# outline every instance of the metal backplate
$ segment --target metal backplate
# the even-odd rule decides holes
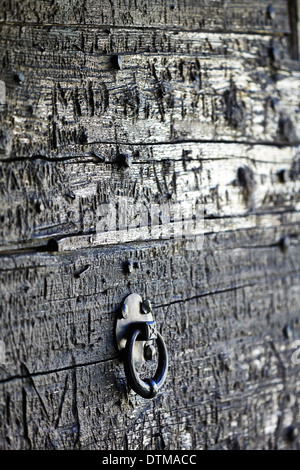
[[[153,317],[151,312],[144,314],[141,308],[143,301],[139,294],[133,293],[128,296],[124,301],[118,318],[117,319],[115,332],[117,347],[121,353],[125,349],[129,330],[132,324],[136,323],[153,321]],[[136,368],[138,368],[145,362],[144,353],[145,341],[136,341],[134,346],[133,357],[134,363]]]

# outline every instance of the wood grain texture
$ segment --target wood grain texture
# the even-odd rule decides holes
[[[273,10],[269,10],[269,2],[265,0],[261,1],[253,0],[247,2],[232,0],[226,2],[211,0],[197,0],[191,1],[177,0],[173,2],[167,2],[163,0],[158,0],[151,2],[143,0],[102,0],[101,5],[91,0],[69,0],[65,1],[59,0],[46,0],[42,3],[31,0],[25,0],[21,3],[16,0],[11,1],[2,1],[2,9],[0,18],[1,22],[47,24],[70,24],[78,26],[83,24],[105,26],[136,27],[162,29],[178,29],[223,31],[230,30],[247,32],[252,30],[285,33],[290,31],[287,2],[283,0],[274,0],[272,4]]]
[[[292,360],[296,340],[300,339],[300,124],[299,115],[300,67],[290,54],[293,38],[288,1],[275,0],[272,11],[266,1],[164,1],[48,1],[0,2],[0,338],[5,344],[5,363],[0,364],[0,449],[300,449],[299,365]],[[151,300],[156,321],[169,351],[170,365],[166,383],[155,399],[146,401],[129,390],[114,340],[114,323],[123,299],[134,291]],[[132,207],[198,202],[202,206],[201,245],[184,238],[171,239],[146,226],[101,232],[102,205],[110,201],[118,209],[121,197]]]
[[[298,102],[293,98],[299,94],[299,71],[292,71],[290,62],[285,60],[288,49],[288,37],[274,37],[270,35],[179,32],[124,30],[118,29],[111,34],[92,27],[66,27],[10,26],[2,25],[0,47],[3,52],[2,77],[6,85],[6,106],[0,116],[2,127],[2,159],[43,156],[61,158],[80,154],[95,144],[112,143],[117,147],[122,143],[167,143],[177,141],[237,141],[294,144],[299,142]],[[121,65],[115,66],[114,59],[120,57]]]
[[[126,438],[130,449],[157,446],[153,434],[161,433],[166,448],[184,448],[230,446],[230,434],[247,447],[275,447],[277,440],[284,446],[284,430],[298,416],[297,395],[299,366],[291,364],[292,341],[300,335],[298,310],[299,292],[299,228],[286,226],[284,230],[243,231],[233,237],[226,234],[206,236],[204,253],[199,253],[199,264],[193,263],[194,255],[165,241],[165,246],[142,246],[138,249],[92,251],[66,255],[16,255],[3,260],[2,274],[6,286],[1,297],[1,307],[9,306],[16,320],[7,319],[10,332],[7,344],[7,363],[2,373],[3,400],[1,404],[4,415],[24,417],[24,405],[27,410],[26,419],[29,424],[28,441],[15,423],[5,427],[11,442],[22,447],[39,447],[126,448]],[[117,307],[128,293],[137,291],[155,300],[154,311],[159,328],[166,340],[170,356],[169,378],[162,394],[151,405],[127,390],[123,372],[112,339],[112,330]],[[282,253],[276,243],[288,229],[294,241],[287,253]],[[125,259],[140,260],[140,269],[129,275],[122,270]],[[87,261],[91,266],[80,279],[74,275]],[[252,413],[242,427],[243,418],[253,406]],[[228,419],[231,412],[237,421],[233,426]],[[258,416],[261,420],[260,431],[256,430]],[[286,324],[292,332],[286,337]],[[162,418],[159,431],[156,420]],[[222,429],[222,422],[232,429]],[[292,409],[288,402],[289,398],[294,401]],[[266,245],[272,239],[274,247]],[[202,432],[209,441],[203,441]]]
[[[65,160],[52,162],[42,158],[3,162],[0,172],[3,205],[0,211],[3,223],[1,229],[1,251],[32,246],[46,246],[49,240],[56,240],[60,251],[103,245],[104,235],[101,225],[101,208],[109,200],[116,209],[119,198],[125,198],[130,208],[139,205],[150,209],[151,205],[171,201],[172,205],[187,200],[192,202],[197,199],[203,207],[205,221],[204,231],[210,231],[209,219],[227,217],[225,227],[234,229],[248,223],[258,215],[268,225],[267,219],[278,212],[286,212],[287,217],[299,217],[299,153],[297,147],[283,147],[256,145],[210,143],[206,144],[185,143],[151,146],[121,146],[122,152],[132,155],[132,167],[124,173],[115,162],[115,149],[113,145],[100,145],[96,147],[96,155],[88,152],[84,155]],[[130,233],[127,241],[148,240],[154,237],[146,226]],[[111,228],[111,239],[105,242],[112,244],[125,241],[126,230],[119,230],[114,239]],[[221,230],[221,223],[217,230]]]

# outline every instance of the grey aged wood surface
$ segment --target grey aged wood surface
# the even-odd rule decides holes
[[[291,360],[300,336],[299,310],[300,306],[300,65],[295,59],[295,24],[290,18],[294,2],[276,0],[271,5],[265,1],[99,1],[42,1],[0,1],[0,289],[1,339],[5,345],[5,360],[0,366],[0,449],[299,449],[300,404],[300,365]],[[166,383],[155,399],[145,400],[129,390],[114,342],[114,322],[123,299],[133,291],[152,301],[155,319],[169,351],[170,366]],[[140,225],[128,230],[101,232],[101,206],[108,202],[117,206],[120,197],[133,207],[198,201],[203,209],[203,245],[192,248],[187,239],[160,239],[156,232]],[[120,155],[127,155],[132,164],[126,168],[120,164]],[[130,272],[125,267],[129,260],[133,262]]]

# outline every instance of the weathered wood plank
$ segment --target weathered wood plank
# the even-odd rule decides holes
[[[211,0],[178,0],[170,3],[163,0],[149,1],[140,0],[136,1],[116,0],[118,1],[102,0],[100,5],[92,0],[78,1],[44,0],[43,3],[30,0],[25,0],[21,3],[15,0],[11,1],[2,1],[0,16],[0,21],[7,22],[46,24],[60,23],[79,26],[83,24],[110,26],[153,28],[164,28],[196,30],[231,31],[268,31],[285,33],[290,31],[288,16],[287,2],[283,0],[273,0],[271,9],[268,0],[257,1],[253,0],[247,2],[232,0],[226,2]]]
[[[149,221],[144,221],[140,228],[135,229],[139,224],[139,220],[128,221],[131,231],[121,227],[115,234],[116,226],[104,233],[103,213],[102,208],[111,201],[111,218],[115,209],[115,219],[119,218],[123,208],[119,201],[126,199],[127,204],[138,216],[144,208],[149,212],[159,204],[169,204],[171,208],[183,202],[199,202],[205,219],[231,217],[230,230],[249,225],[258,223],[255,216],[280,211],[295,212],[294,221],[299,220],[297,213],[300,209],[299,152],[297,148],[278,148],[274,146],[251,146],[232,144],[187,144],[144,146],[121,146],[120,151],[131,156],[133,165],[125,172],[115,163],[116,155],[113,145],[96,145],[92,152],[63,162],[50,162],[41,158],[2,164],[0,171],[0,192],[3,203],[0,210],[1,224],[1,249],[5,250],[25,246],[46,245],[49,239],[57,238],[59,251],[99,245],[121,243],[128,241],[157,239],[157,232],[149,229]],[[197,232],[210,231],[208,219],[203,227],[200,223]],[[267,221],[268,215],[259,219]],[[229,220],[224,225],[229,229]]]
[[[3,418],[1,446],[6,449],[14,445],[18,448],[59,449],[165,449],[240,448],[254,449],[299,448],[299,441],[289,442],[287,438],[287,429],[300,419],[297,398],[299,391],[299,367],[291,364],[291,340],[282,339],[280,320],[277,331],[272,324],[272,336],[267,336],[268,330],[261,329],[257,320],[249,329],[250,311],[241,312],[245,325],[245,334],[233,340],[230,332],[227,342],[221,337],[219,342],[197,343],[197,350],[185,347],[182,351],[176,346],[177,333],[185,336],[187,319],[191,311],[202,310],[206,307],[200,298],[177,306],[174,312],[176,317],[176,338],[170,338],[169,346],[171,350],[169,381],[156,399],[146,403],[141,398],[126,390],[122,368],[114,361],[81,366],[74,363],[66,370],[29,376],[27,368],[23,366],[24,378],[4,383],[0,406]],[[220,299],[222,305],[228,304],[228,299]],[[211,319],[213,328],[219,318]],[[203,326],[209,337],[205,322]],[[166,313],[170,313],[169,306]]]
[[[175,337],[177,350],[196,348],[199,341],[203,343],[210,337],[212,342],[224,341],[246,332],[247,328],[239,315],[239,308],[248,312],[251,306],[245,307],[247,294],[255,290],[255,298],[252,323],[258,321],[264,332],[274,321],[279,322],[285,307],[297,324],[299,289],[299,224],[262,230],[241,230],[239,236],[235,231],[230,234],[212,234],[205,237],[203,251],[186,250],[184,241],[166,241],[156,245],[126,246],[58,255],[43,254],[15,255],[1,258],[1,306],[3,331],[7,331],[6,344],[7,363],[2,372],[3,379],[20,374],[20,363],[25,362],[30,371],[41,372],[68,367],[73,360],[79,363],[97,362],[117,357],[113,342],[113,327],[118,308],[125,296],[132,292],[139,292],[144,298],[152,297],[158,323],[170,342]],[[211,314],[212,327],[205,333],[201,325],[203,321],[201,312],[192,308],[185,322],[187,326],[176,335],[177,321],[173,313],[177,303],[187,303],[198,298],[203,302],[206,328],[209,328]],[[292,242],[287,252],[282,252],[279,241],[288,234]],[[130,259],[134,263],[139,263],[139,267],[128,273],[125,262]],[[227,299],[227,307],[220,300],[220,295]],[[244,292],[237,304],[233,299],[240,298],[239,292]],[[279,301],[278,312],[274,310]],[[188,328],[193,328],[192,336]],[[284,322],[288,319],[285,313]]]
[[[2,131],[1,144],[2,158],[32,157],[37,155],[58,158],[80,153],[96,143],[111,142],[117,146],[123,143],[165,143],[177,141],[218,141],[274,142],[290,145],[299,141],[300,129],[298,105],[294,98],[299,92],[299,72],[291,72],[290,64],[284,65],[288,49],[288,38],[273,40],[272,36],[204,33],[147,32],[119,30],[110,35],[91,27],[82,29],[55,27],[47,28],[2,26],[0,48],[2,52],[1,77],[6,86],[6,106],[0,115]],[[111,59],[119,54],[122,65],[114,65]]]
[[[291,423],[291,417],[284,405],[290,399],[295,407],[295,398],[299,385],[293,386],[288,382],[284,390],[276,380],[276,373],[281,373],[279,364],[274,363],[271,345],[267,353],[267,358],[270,362],[264,365],[263,370],[257,371],[255,355],[257,356],[253,345],[244,345],[233,351],[232,360],[238,365],[235,378],[239,381],[234,393],[228,391],[224,378],[216,377],[214,370],[219,367],[221,362],[215,352],[209,351],[211,355],[198,363],[192,359],[185,362],[177,361],[176,379],[164,397],[159,397],[153,402],[145,404],[131,395],[121,402],[118,387],[122,386],[110,364],[78,368],[56,374],[41,376],[15,384],[13,389],[9,383],[5,385],[6,410],[18,418],[4,427],[10,430],[3,434],[7,440],[5,446],[9,448],[9,442],[16,442],[19,448],[55,448],[120,449],[135,448],[161,449],[232,448],[238,444],[243,448],[262,448],[291,447],[291,443],[284,441],[284,431]],[[246,353],[254,356],[250,367],[245,370],[239,356]],[[77,389],[75,395],[73,389],[75,383],[84,383],[89,393],[84,399]],[[209,391],[212,383],[221,391],[217,400]],[[274,421],[273,408],[283,415],[282,423]],[[28,421],[26,435],[21,434],[24,420],[24,410],[28,411],[25,417]],[[264,372],[270,376],[261,379],[261,386],[257,388],[255,379]],[[274,391],[282,396],[280,407],[276,401]],[[205,378],[200,382],[198,377],[199,371],[205,370]],[[195,399],[191,404],[187,398],[196,392]],[[225,426],[220,423],[220,412],[225,418]],[[191,425],[194,421],[199,423],[195,432]],[[109,387],[109,379],[116,382],[113,387]],[[102,401],[105,385],[109,388]],[[183,394],[183,381],[188,392]],[[200,438],[207,434],[206,443]],[[100,444],[98,440],[99,435],[103,436]],[[33,416],[32,409],[38,410]],[[252,405],[254,396],[256,405]],[[35,388],[40,392],[38,397]],[[66,413],[67,408],[72,412]],[[255,436],[254,441],[249,438]],[[293,447],[298,448],[295,442]],[[165,413],[166,408],[170,414]]]

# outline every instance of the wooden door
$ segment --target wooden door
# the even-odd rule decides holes
[[[146,449],[153,450],[299,448],[299,349],[300,253],[299,247],[300,171],[299,135],[300,69],[297,57],[297,3],[284,0],[265,1],[161,0],[1,1],[0,15],[0,158],[1,225],[0,268],[1,284],[0,377],[1,449]],[[157,326],[168,348],[169,364],[167,380],[154,399],[144,399],[129,388],[114,340],[115,319],[124,299],[133,292],[151,301]],[[158,213],[151,215],[152,208],[190,208],[189,217],[198,204],[197,237],[182,222],[182,232],[175,232],[173,215],[166,231]],[[147,223],[135,222],[141,213],[147,214]],[[111,216],[105,219],[103,209],[109,206]]]

